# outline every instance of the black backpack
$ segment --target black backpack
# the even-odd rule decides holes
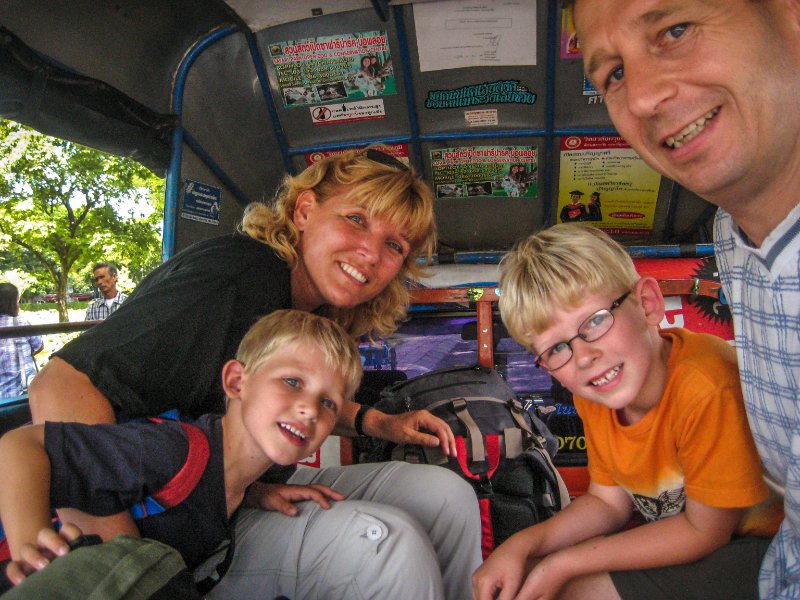
[[[456,472],[472,485],[479,501],[483,530],[482,546],[484,558],[498,545],[517,531],[547,519],[569,503],[568,491],[552,461],[559,443],[531,407],[523,405],[499,373],[480,365],[436,370],[414,378],[398,382],[381,391],[381,398],[374,407],[392,415],[424,408],[447,422],[456,437],[459,458],[447,458],[439,448],[414,445],[397,445],[390,442],[368,438],[360,441],[357,448],[359,462],[377,462],[392,460],[441,465]]]

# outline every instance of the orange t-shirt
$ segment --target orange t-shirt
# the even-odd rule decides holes
[[[589,476],[598,484],[623,487],[631,497],[636,507],[648,521],[675,515],[682,511],[687,497],[709,506],[724,508],[749,507],[736,533],[766,536],[774,535],[782,518],[779,499],[771,497],[766,508],[762,502],[769,499],[761,465],[750,431],[743,403],[735,350],[726,342],[714,336],[677,328],[662,331],[661,336],[672,341],[665,387],[660,401],[637,423],[626,426],[619,422],[616,411],[576,396],[573,400],[586,430]]]

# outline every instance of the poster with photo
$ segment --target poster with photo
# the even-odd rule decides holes
[[[285,107],[306,106],[396,94],[394,71],[386,31],[370,31],[272,43],[268,45],[268,52],[276,73]]]
[[[561,143],[557,222],[586,221],[613,235],[649,235],[652,230],[661,176],[645,164],[636,152],[619,136],[564,136]]]
[[[562,9],[561,54],[561,59],[573,59],[582,58],[582,53],[574,26],[573,15],[573,6]]]
[[[456,198],[480,196],[537,198],[538,194],[538,165],[537,148],[533,146],[480,146],[476,147],[448,148],[431,151],[431,165],[436,198]]]

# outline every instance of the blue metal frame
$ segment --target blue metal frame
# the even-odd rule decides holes
[[[183,98],[186,80],[191,67],[202,52],[211,45],[237,31],[238,27],[230,26],[211,31],[205,38],[200,40],[187,52],[177,70],[173,84],[171,112],[177,116],[179,122],[173,133],[171,161],[167,172],[165,190],[164,229],[162,248],[162,260],[167,261],[174,253],[177,221],[178,193],[180,186],[182,151],[184,132],[182,121]]]

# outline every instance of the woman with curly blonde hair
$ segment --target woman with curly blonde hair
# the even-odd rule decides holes
[[[112,423],[123,417],[153,416],[174,407],[187,417],[223,410],[224,397],[217,376],[252,323],[274,310],[289,308],[318,312],[338,321],[352,336],[390,334],[406,312],[409,298],[403,281],[420,273],[420,259],[429,259],[436,241],[432,193],[411,169],[377,146],[325,158],[282,183],[273,202],[248,205],[238,233],[202,241],[181,251],[145,278],[118,311],[59,350],[30,386],[30,401],[34,422],[57,421]],[[251,489],[250,504],[263,510],[249,511],[236,525],[237,552],[228,573],[210,597],[273,596],[334,598],[358,588],[363,597],[395,597],[470,598],[470,575],[480,562],[479,520],[470,487],[446,470],[396,462],[298,471],[284,484],[257,484]],[[368,435],[397,442],[441,446],[446,454],[455,455],[455,443],[448,425],[426,411],[391,416],[349,400],[340,413],[334,434]],[[100,520],[71,510],[60,515],[85,531],[98,532],[105,538],[137,531],[127,512]],[[433,565],[421,579],[403,577],[403,562]],[[332,560],[333,553],[345,570],[319,571],[319,560]],[[363,543],[365,527],[372,530],[375,544]],[[268,540],[294,539],[288,547]],[[294,502],[312,500],[299,511]],[[270,564],[268,576],[256,565]],[[393,549],[389,552],[374,552],[380,546]]]

